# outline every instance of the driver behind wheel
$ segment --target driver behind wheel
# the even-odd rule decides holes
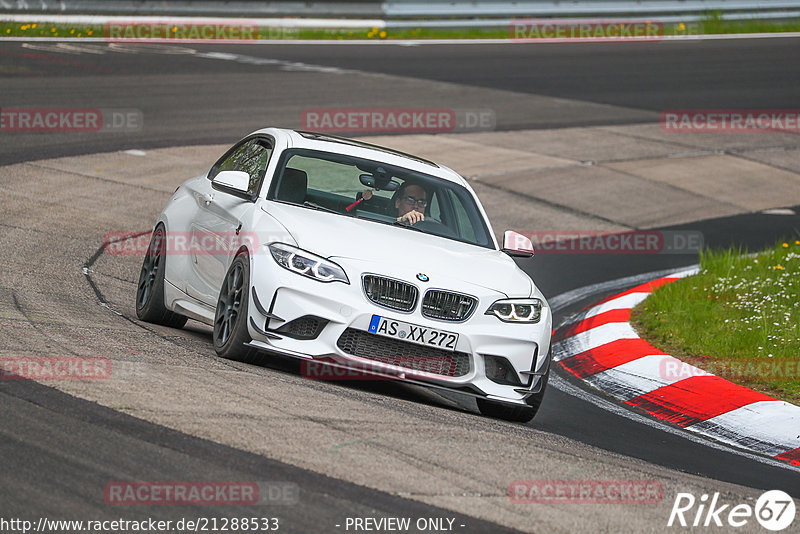
[[[407,223],[412,225],[425,220],[423,213],[427,204],[427,193],[423,187],[416,183],[407,181],[403,183],[395,198],[395,207],[398,216],[396,221]]]

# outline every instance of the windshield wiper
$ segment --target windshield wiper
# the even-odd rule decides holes
[[[314,209],[337,214],[341,214],[339,211],[325,207],[315,203],[309,201],[305,201],[304,200],[303,205],[304,206]]]
[[[399,226],[405,228],[419,232],[426,233],[421,229],[413,226],[400,221],[395,221],[391,223],[391,224],[395,226]]]

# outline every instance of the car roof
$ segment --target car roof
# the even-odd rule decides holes
[[[403,167],[463,185],[467,185],[465,179],[449,168],[417,156],[379,145],[369,143],[354,139],[336,136],[331,134],[279,128],[266,128],[254,133],[268,134],[278,137],[283,137],[287,142],[287,146],[291,148],[305,148],[337,153],[341,153]]]

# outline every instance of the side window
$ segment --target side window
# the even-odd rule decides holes
[[[253,194],[257,192],[264,177],[267,165],[273,149],[262,140],[252,140],[249,146],[241,161],[241,170],[247,173],[250,177],[248,193]]]
[[[452,190],[448,190],[448,195],[452,204],[455,217],[455,222],[460,236],[464,239],[474,242],[476,238],[475,234],[475,230],[467,212],[463,205],[461,200]]]
[[[239,145],[221,161],[216,164],[209,175],[209,179],[213,179],[219,172],[231,170],[246,172],[250,178],[248,193],[255,194],[258,190],[263,179],[269,159],[272,153],[272,148],[265,139],[253,139]]]

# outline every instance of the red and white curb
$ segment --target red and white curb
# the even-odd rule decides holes
[[[554,331],[553,359],[567,371],[594,387],[649,415],[676,425],[689,431],[800,466],[800,407],[735,384],[676,359],[659,350],[640,338],[629,323],[631,309],[646,298],[656,288],[697,272],[692,269],[653,280],[607,298],[584,311]]]

